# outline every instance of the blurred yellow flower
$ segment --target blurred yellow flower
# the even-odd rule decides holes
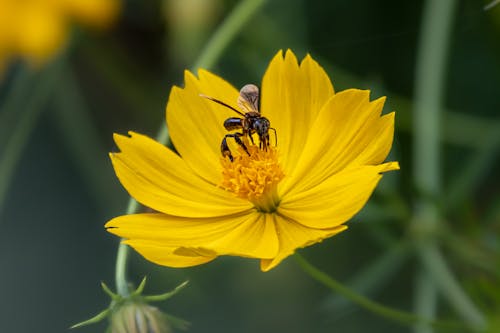
[[[199,70],[197,79],[191,72],[185,72],[185,88],[172,88],[166,112],[169,132],[177,153],[148,137],[132,132],[130,136],[114,135],[120,152],[111,154],[114,169],[122,184],[136,200],[157,212],[115,217],[105,225],[108,231],[121,237],[147,259],[158,264],[173,267],[186,267],[208,262],[223,254],[260,259],[262,271],[269,271],[297,249],[319,242],[346,229],[345,223],[363,207],[381,178],[383,172],[399,169],[398,162],[383,163],[392,146],[394,127],[394,112],[381,116],[385,98],[369,101],[369,91],[351,89],[336,93],[326,73],[309,55],[299,64],[294,54],[287,50],[285,57],[280,51],[270,63],[262,82],[261,113],[276,130],[278,142],[276,146],[272,130],[270,137],[271,143],[267,149],[260,149],[258,136],[254,134],[255,144],[242,137],[249,154],[228,137],[228,145],[235,158],[221,157],[220,140],[228,133],[223,126],[224,120],[238,115],[232,110],[199,95],[205,95],[226,103],[238,110],[244,110],[245,104],[238,102],[239,92],[226,81],[205,70]]]
[[[43,63],[57,52],[65,43],[72,23],[76,23],[100,28],[108,25],[117,15],[120,5],[119,0],[0,0],[0,70],[10,58],[19,56],[34,64]]]

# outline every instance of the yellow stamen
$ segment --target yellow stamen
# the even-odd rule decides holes
[[[270,212],[274,211],[279,203],[279,199],[276,192],[277,185],[284,176],[284,174],[278,162],[278,153],[274,147],[270,147],[265,151],[253,145],[247,145],[250,155],[250,157],[240,146],[238,150],[239,154],[235,154],[233,163],[226,157],[221,159],[223,179],[220,186],[226,190],[232,192],[238,197],[251,201],[257,209],[266,212]]]

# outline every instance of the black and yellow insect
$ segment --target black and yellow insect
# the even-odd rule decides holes
[[[266,151],[270,144],[269,135],[269,130],[273,130],[275,134],[275,140],[277,140],[276,130],[270,126],[270,121],[261,115],[259,109],[259,91],[258,87],[252,84],[246,84],[240,91],[237,103],[242,112],[227,104],[221,101],[211,97],[203,95],[201,96],[226,107],[241,115],[243,117],[230,117],[224,121],[224,126],[227,131],[242,130],[239,132],[226,134],[222,140],[221,145],[221,152],[224,157],[228,157],[232,162],[234,159],[227,142],[227,138],[233,138],[237,144],[241,146],[246,153],[250,155],[247,147],[241,138],[248,137],[251,143],[255,145],[252,135],[257,134],[259,138],[259,148]]]

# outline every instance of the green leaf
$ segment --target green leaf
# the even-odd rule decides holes
[[[97,323],[101,321],[107,317],[110,311],[110,309],[106,309],[95,316],[87,320],[76,324],[70,327],[72,329],[81,327]]]
[[[144,300],[148,302],[152,302],[163,301],[173,296],[183,289],[187,285],[189,281],[185,281],[173,290],[169,292],[163,294],[157,295],[144,296]]]
[[[101,282],[101,286],[104,292],[111,297],[111,299],[115,301],[121,298],[121,296],[117,294],[112,292],[108,286],[103,282]]]
[[[138,287],[137,288],[131,295],[132,296],[137,296],[141,295],[145,287],[147,278],[146,275],[142,280]]]

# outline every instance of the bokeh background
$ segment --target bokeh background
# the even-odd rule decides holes
[[[55,50],[33,58],[14,51],[4,59],[0,88],[0,332],[68,332],[68,327],[101,311],[110,301],[98,286],[101,280],[114,287],[114,268],[118,239],[104,231],[104,222],[124,212],[129,197],[116,179],[106,152],[116,150],[111,135],[131,130],[155,136],[163,121],[165,107],[171,85],[182,85],[182,70],[191,68],[212,34],[238,3],[233,0],[123,0],[115,14],[98,27],[77,19],[67,21],[67,36]],[[416,281],[422,266],[410,243],[416,226],[412,216],[415,198],[419,196],[413,177],[413,102],[418,44],[424,1],[269,0],[237,35],[211,70],[238,87],[250,82],[259,83],[269,60],[278,50],[290,48],[301,58],[308,52],[326,68],[337,90],[353,87],[372,90],[372,97],[388,96],[387,111],[397,111],[395,141],[391,159],[400,161],[402,170],[385,175],[369,204],[349,224],[350,230],[300,252],[321,269],[352,288],[384,304],[407,311],[413,311]],[[483,1],[460,0],[454,13],[446,70],[441,135],[442,194],[434,200],[440,209],[440,228],[432,232],[451,272],[494,329],[500,320],[500,164],[500,5],[485,12]],[[262,273],[256,260],[225,257],[203,266],[184,269],[157,267],[134,253],[130,256],[129,277],[136,284],[147,274],[146,294],[165,292],[187,279],[190,286],[159,306],[166,312],[191,321],[189,332],[289,332],[409,332],[412,328],[375,315],[336,295],[306,275],[291,257],[269,273]],[[436,314],[439,318],[463,319],[439,290]],[[107,324],[101,323],[74,332],[103,332]]]

